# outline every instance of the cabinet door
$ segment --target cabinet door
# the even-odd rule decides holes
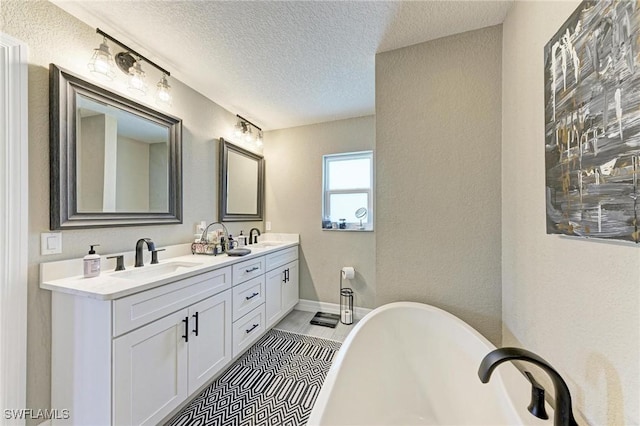
[[[282,287],[284,280],[284,267],[280,267],[271,271],[266,274],[265,307],[267,328],[272,327],[280,318],[283,311],[282,300]]]
[[[114,390],[114,424],[123,425],[157,424],[183,401],[188,396],[187,387],[187,344],[185,337],[188,325],[188,309],[184,309],[115,339],[113,344],[114,352],[114,368],[113,372]]]
[[[189,362],[189,395],[206,383],[232,359],[231,343],[231,320],[232,302],[231,289],[220,294],[213,296],[195,304],[189,308],[190,320],[190,330],[188,354]]]
[[[282,310],[286,312],[294,307],[299,302],[299,282],[298,278],[299,272],[298,262],[297,260],[284,266],[284,272],[286,281],[282,283]]]

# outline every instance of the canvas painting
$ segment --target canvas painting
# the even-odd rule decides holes
[[[547,233],[640,242],[638,196],[640,192],[640,23],[639,4],[635,1],[584,1],[547,44],[544,51],[545,105],[545,149]]]

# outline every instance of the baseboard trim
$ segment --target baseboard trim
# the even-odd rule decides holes
[[[339,304],[315,301],[303,299],[300,299],[298,303],[294,309],[302,311],[313,312],[321,311],[324,312],[338,314],[340,313],[340,308]],[[367,314],[372,311],[372,309],[359,307],[354,307],[354,315],[357,320],[361,319]]]

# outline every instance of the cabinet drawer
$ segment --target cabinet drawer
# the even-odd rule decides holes
[[[238,284],[261,275],[265,273],[265,260],[264,256],[252,259],[232,265],[233,271],[233,284],[234,286]]]
[[[113,336],[115,337],[190,305],[212,295],[231,288],[231,267],[226,267],[172,283],[113,301]]]
[[[233,324],[233,357],[235,357],[243,352],[261,336],[265,329],[265,310],[264,303]]]
[[[266,270],[269,271],[277,267],[281,266],[298,259],[298,247],[296,246],[285,249],[266,255]]]
[[[233,312],[233,321],[236,321],[260,305],[264,303],[265,299],[265,279],[263,274],[262,276],[252,279],[233,288],[233,296],[232,300]]]

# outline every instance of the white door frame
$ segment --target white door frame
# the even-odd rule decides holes
[[[0,416],[0,424],[24,424],[24,419],[17,418],[7,419],[4,409],[26,409],[27,292],[28,224],[28,147],[27,48],[26,44],[0,32],[0,213],[0,245],[0,407],[4,408]]]

